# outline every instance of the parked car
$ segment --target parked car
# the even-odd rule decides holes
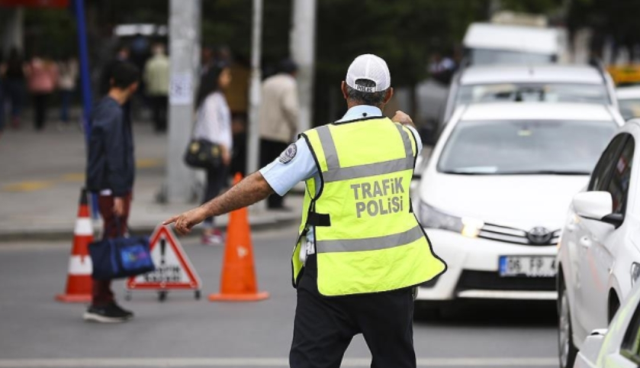
[[[640,275],[640,198],[638,193],[640,169],[636,163],[640,160],[640,149],[636,150],[636,142],[640,142],[640,118],[629,122],[616,134],[602,154],[591,176],[588,186],[574,197],[568,213],[559,245],[558,257],[559,323],[559,339],[561,363],[562,367],[571,367],[577,350],[592,330],[606,327]]]
[[[556,247],[568,205],[574,194],[584,187],[599,156],[609,139],[624,122],[616,110],[606,105],[562,103],[488,103],[460,107],[446,126],[423,173],[418,193],[419,199],[414,207],[431,241],[434,251],[448,263],[448,271],[439,277],[419,286],[417,296],[418,307],[437,311],[442,301],[472,298],[489,299],[556,300]]]
[[[636,284],[630,295],[623,304],[611,322],[608,329],[600,329],[592,331],[583,344],[573,367],[578,368],[637,368],[640,364],[640,286]]]
[[[459,71],[452,82],[446,102],[443,122],[448,121],[456,107],[470,103],[504,101],[524,102],[528,101],[551,102],[573,102],[605,104],[617,107],[617,102],[615,88],[610,76],[599,67],[587,65],[549,65],[519,66],[473,66]]]
[[[616,92],[619,105],[620,113],[625,119],[640,118],[640,86],[630,86],[626,87],[619,87]]]
[[[485,23],[472,23],[468,28],[463,39],[465,58],[470,65],[503,64],[528,64],[553,63],[557,62],[563,50],[561,38],[557,30],[552,28],[517,25],[512,25]]]

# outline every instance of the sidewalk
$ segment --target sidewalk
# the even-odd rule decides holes
[[[0,140],[0,240],[72,238],[77,211],[80,189],[84,183],[85,149],[83,133],[74,126],[65,131],[58,131],[51,121],[44,132],[36,133],[28,120],[20,131],[6,129]],[[194,207],[196,203],[170,204],[161,204],[155,201],[164,181],[167,136],[153,133],[150,123],[135,123],[134,127],[137,173],[129,227],[136,233],[149,233],[162,221],[174,215]],[[301,197],[293,195],[287,198],[288,206],[295,210],[291,212],[274,212],[265,210],[263,204],[258,204],[250,209],[250,222],[253,228],[268,228],[296,223],[300,219]],[[227,215],[216,219],[216,226],[225,227],[227,223]],[[99,228],[100,222],[94,225]]]

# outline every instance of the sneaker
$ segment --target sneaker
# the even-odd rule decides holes
[[[92,321],[102,323],[120,323],[124,322],[128,319],[125,314],[121,312],[114,308],[112,304],[105,306],[90,306],[88,310],[84,313],[83,317],[85,321]]]
[[[203,245],[210,246],[216,246],[223,245],[224,243],[224,238],[221,231],[218,229],[214,229],[211,233],[205,234],[202,235],[201,241]]]
[[[116,313],[121,315],[124,316],[125,319],[130,319],[134,317],[134,313],[121,307],[117,304],[114,302],[110,304],[110,308],[112,308]]]

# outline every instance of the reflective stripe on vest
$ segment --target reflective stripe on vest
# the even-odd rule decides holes
[[[407,231],[401,233],[372,238],[336,240],[322,240],[316,242],[317,249],[317,253],[344,252],[351,252],[383,249],[390,248],[400,245],[411,243],[425,236],[419,224],[413,228]]]

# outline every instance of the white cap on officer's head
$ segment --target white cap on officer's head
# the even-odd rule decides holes
[[[346,84],[350,87],[359,91],[373,93],[387,90],[391,84],[391,79],[389,70],[385,61],[381,58],[372,54],[364,54],[359,56],[353,61],[348,69],[346,77]],[[356,82],[363,80],[369,81],[362,84]]]

